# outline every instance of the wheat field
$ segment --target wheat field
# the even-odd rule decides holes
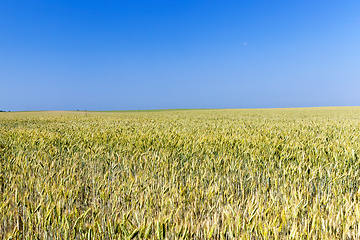
[[[36,112],[0,113],[0,239],[360,239],[360,107],[337,107],[332,108],[199,110],[150,111],[138,112]]]

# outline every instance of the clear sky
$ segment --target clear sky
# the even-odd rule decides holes
[[[66,0],[40,1],[0,0],[0,110],[116,110],[178,108],[257,108],[280,107],[341,106],[360,105],[360,0],[314,0],[235,1],[229,0],[178,1],[94,0]]]

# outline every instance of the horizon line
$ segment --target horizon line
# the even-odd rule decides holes
[[[290,109],[311,108],[334,108],[355,107],[360,107],[359,105],[355,105],[351,106],[347,105],[345,106],[322,106],[300,107],[255,107],[233,108],[168,108],[142,109],[120,110],[85,110],[87,109],[81,110],[80,109],[74,110],[0,110],[3,113],[10,112],[14,113],[15,112],[69,112],[137,112],[158,111],[180,111],[201,110],[248,110],[252,109],[256,110],[267,109]]]

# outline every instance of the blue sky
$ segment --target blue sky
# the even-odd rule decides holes
[[[0,110],[115,110],[181,108],[253,108],[331,106],[349,106],[360,105],[360,1],[317,1],[311,0],[253,1],[135,1],[90,1],[37,1],[1,0],[0,5]]]

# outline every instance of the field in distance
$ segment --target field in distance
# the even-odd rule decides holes
[[[293,239],[357,239],[360,235],[360,158],[360,107],[336,107],[330,108],[197,110],[98,112],[0,112],[0,239],[18,238],[41,239]]]

